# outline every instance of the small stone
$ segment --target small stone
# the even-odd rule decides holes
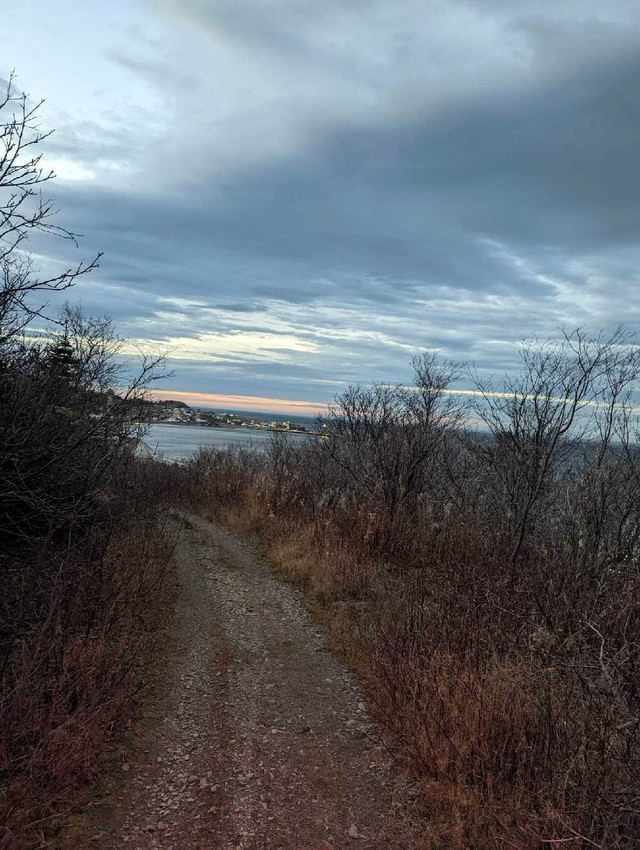
[[[355,823],[352,823],[349,828],[348,833],[349,837],[355,839],[359,838],[359,834],[357,826]]]
[[[167,825],[164,821],[160,820],[157,824],[156,826],[159,831],[164,831],[167,829]]]

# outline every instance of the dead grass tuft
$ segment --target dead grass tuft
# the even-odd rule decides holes
[[[448,513],[425,498],[396,511],[392,524],[383,506],[326,489],[326,467],[312,467],[321,457],[313,447],[300,450],[274,469],[272,458],[210,453],[201,463],[189,487],[208,496],[202,507],[244,533],[258,535],[276,569],[305,589],[317,617],[328,625],[331,643],[357,671],[378,718],[392,731],[398,758],[424,791],[425,848],[513,848],[520,850],[559,846],[626,848],[639,846],[640,711],[637,682],[640,623],[640,569],[636,560],[606,575],[585,574],[562,541],[547,536],[526,547],[514,570],[510,535],[491,527],[482,513]]]

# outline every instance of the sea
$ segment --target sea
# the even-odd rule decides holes
[[[174,424],[156,423],[148,426],[143,440],[159,459],[172,462],[188,460],[201,446],[213,446],[220,448],[235,445],[244,445],[258,450],[265,448],[272,436],[273,432],[246,428],[229,428],[209,427]],[[300,434],[282,432],[287,434],[287,439],[302,440],[310,438]],[[300,416],[296,421],[302,421]]]

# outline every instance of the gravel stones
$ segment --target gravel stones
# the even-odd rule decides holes
[[[189,515],[175,554],[181,587],[176,619],[176,648],[163,671],[165,695],[159,701],[150,744],[137,762],[129,758],[124,797],[112,812],[108,828],[92,829],[101,836],[90,844],[100,850],[115,850],[124,844],[137,850],[206,850],[323,847],[359,847],[380,850],[405,850],[416,845],[407,835],[400,835],[391,792],[395,786],[388,758],[354,681],[340,663],[326,650],[323,634],[309,619],[297,590],[277,580],[253,547],[224,528]]]

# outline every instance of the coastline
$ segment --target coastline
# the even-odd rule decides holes
[[[276,428],[269,426],[251,426],[226,423],[223,425],[213,425],[205,423],[161,420],[142,420],[138,423],[143,426],[154,426],[161,425],[165,426],[188,427],[197,428],[205,430],[224,431],[261,432],[266,432],[290,434],[295,434],[301,436],[322,436],[321,432],[295,429]]]

